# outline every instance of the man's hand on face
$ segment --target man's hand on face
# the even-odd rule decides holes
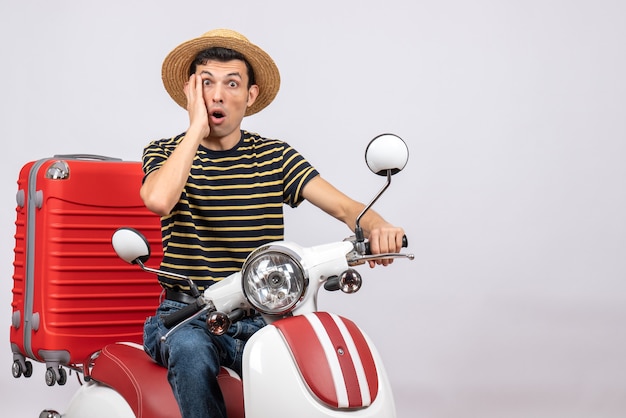
[[[188,131],[188,133],[196,131],[201,139],[204,139],[208,137],[210,133],[210,129],[207,108],[204,98],[203,91],[203,81],[200,75],[193,74],[185,85],[184,91],[187,98],[187,110],[189,114],[190,124]]]

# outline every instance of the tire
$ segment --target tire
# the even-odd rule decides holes
[[[54,386],[56,382],[56,375],[54,370],[52,367],[48,367],[46,371],[45,376],[45,381],[47,386]]]
[[[12,365],[12,374],[14,378],[18,378],[22,376],[23,370],[22,372],[22,367],[19,361],[17,360],[15,360]]]

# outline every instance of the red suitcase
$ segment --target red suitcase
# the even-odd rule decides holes
[[[118,227],[127,226],[138,229],[148,238],[152,253],[150,264],[156,268],[162,255],[159,217],[146,209],[139,195],[142,174],[141,163],[90,155],[62,155],[26,163],[20,172],[18,182],[12,312],[10,338],[13,355],[13,376],[32,375],[32,364],[28,359],[46,363],[46,384],[65,384],[67,374],[63,366],[78,370],[89,361],[91,355],[107,344],[120,341],[142,342],[143,321],[157,308],[161,289],[154,276],[124,262],[117,257],[111,245],[111,236]]]

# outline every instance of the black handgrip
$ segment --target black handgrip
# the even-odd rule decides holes
[[[204,305],[200,300],[196,300],[196,301],[181,309],[173,313],[166,316],[163,321],[165,327],[169,329],[175,325],[190,317],[202,309]]]
[[[233,324],[234,323],[244,318],[246,312],[242,309],[235,309],[232,311],[227,315]]]
[[[331,276],[324,284],[324,286],[325,290],[330,291],[336,291],[340,289],[339,280],[340,280],[338,276]]]
[[[365,243],[365,254],[367,255],[371,255],[371,250],[369,241],[368,241],[366,242]],[[406,235],[403,235],[402,240],[402,247],[404,248],[408,247],[408,239]]]

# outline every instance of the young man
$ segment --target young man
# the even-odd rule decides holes
[[[248,254],[260,245],[283,238],[283,203],[296,207],[305,199],[341,221],[354,230],[356,218],[365,206],[332,187],[291,145],[241,130],[242,119],[265,108],[276,96],[280,83],[279,71],[270,56],[239,33],[219,28],[181,44],[166,57],[162,69],[163,82],[169,95],[189,113],[189,129],[176,137],[152,142],[144,149],[143,164],[145,174],[141,195],[147,207],[161,216],[164,254],[161,269],[190,276],[201,290],[239,270]],[[235,323],[225,335],[219,337],[208,333],[203,317],[185,326],[161,344],[160,338],[166,331],[161,318],[183,307],[189,302],[188,285],[183,281],[159,277],[166,294],[155,316],[147,319],[144,334],[145,350],[154,360],[168,368],[168,377],[183,417],[226,417],[224,403],[216,378],[221,364],[240,372],[244,342],[265,323],[260,316],[252,316]],[[375,212],[369,211],[362,219],[361,223],[373,253],[398,252],[402,245],[403,230],[390,224]],[[383,260],[376,263],[386,265],[392,260]]]

